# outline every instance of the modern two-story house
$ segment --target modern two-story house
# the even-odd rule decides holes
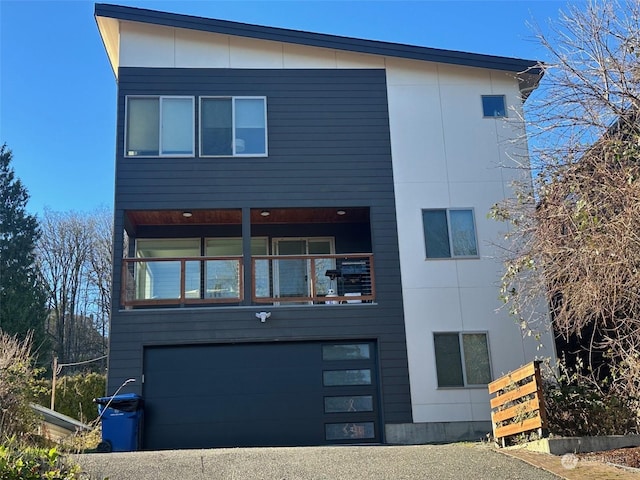
[[[490,206],[508,195],[510,182],[522,172],[508,167],[510,143],[526,153],[526,143],[517,140],[524,130],[513,114],[541,78],[532,61],[434,49],[267,27],[98,3],[94,15],[118,86],[114,226],[114,284],[108,383],[109,394],[131,377],[125,391],[141,394],[145,402],[144,447],[149,449],[273,445],[307,445],[357,443],[417,443],[481,437],[491,429],[486,383],[541,354],[505,313],[498,310],[498,286],[501,266],[497,255],[501,225],[485,218]],[[545,337],[546,354],[552,354],[552,342]]]

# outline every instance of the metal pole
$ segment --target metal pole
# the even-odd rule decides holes
[[[51,392],[51,405],[50,409],[55,411],[55,402],[56,382],[57,378],[58,362],[58,357],[54,355],[53,364],[52,389]]]

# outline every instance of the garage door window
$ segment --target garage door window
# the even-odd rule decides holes
[[[362,385],[371,385],[371,369],[358,369],[356,370],[339,370],[323,371],[323,382],[324,386],[339,386]]]
[[[338,344],[334,345],[323,345],[322,350],[323,360],[327,361],[340,360],[355,360],[370,359],[370,348],[369,344]]]
[[[325,413],[363,412],[369,412],[373,411],[373,395],[355,395],[353,396],[342,396],[324,397],[324,409]]]
[[[374,422],[357,422],[355,423],[344,423],[326,424],[325,428],[326,440],[340,440],[363,439],[368,439],[375,438]]]

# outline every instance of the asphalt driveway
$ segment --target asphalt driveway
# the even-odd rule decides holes
[[[94,480],[107,477],[111,480],[262,480],[424,480],[429,479],[518,480],[522,479],[555,480],[559,477],[518,460],[497,452],[486,444],[461,444],[408,446],[361,446],[221,449],[95,454],[78,455],[74,458]]]

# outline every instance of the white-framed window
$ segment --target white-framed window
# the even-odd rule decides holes
[[[426,258],[431,259],[454,258],[478,258],[478,252],[474,214],[473,209],[422,209]]]
[[[125,156],[132,157],[153,157],[162,156],[185,157],[193,157],[195,153],[195,98],[190,96],[127,96],[126,101],[125,150]]]
[[[266,97],[200,97],[200,156],[207,157],[242,156],[246,157],[267,156],[267,130]]]
[[[507,116],[506,104],[506,100],[504,95],[482,95],[482,100],[483,116],[486,118],[501,118]]]
[[[487,334],[486,332],[436,332],[434,336],[434,344],[438,387],[460,387],[482,385],[486,385],[492,381],[491,367]]]

